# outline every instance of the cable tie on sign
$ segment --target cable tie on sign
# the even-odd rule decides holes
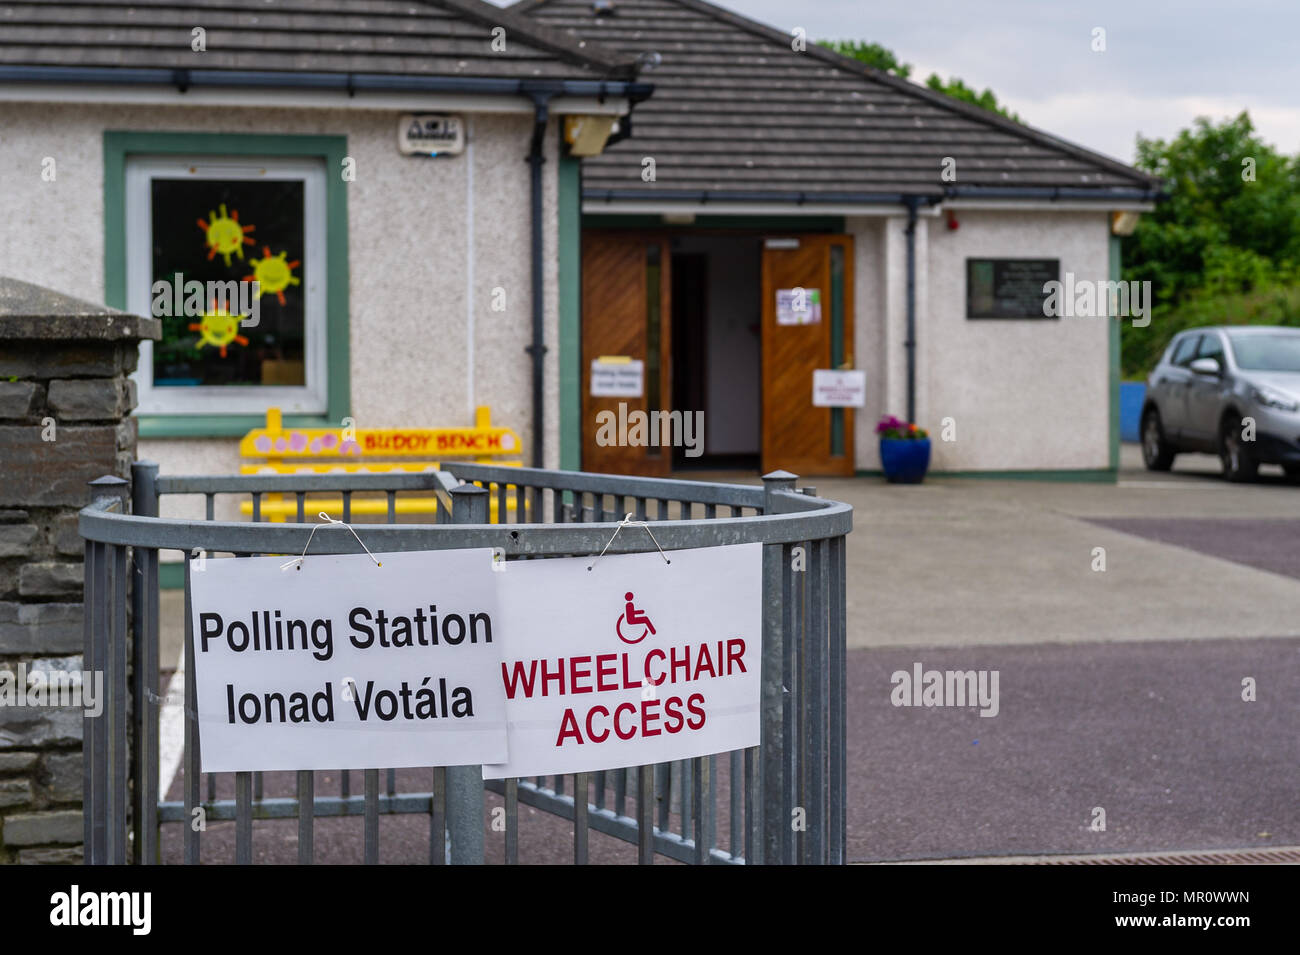
[[[326,512],[322,511],[318,513],[318,518],[330,524],[340,525],[352,533],[360,545],[377,567],[382,567],[382,562],[378,561],[369,550],[351,525],[340,520],[333,519]],[[318,524],[313,527],[301,555],[282,564],[280,569],[285,572],[290,566],[294,566],[299,571],[301,567],[316,531],[326,525]]]
[[[671,564],[671,560],[667,557],[650,527],[646,521],[633,521],[633,513],[627,513],[624,518],[617,526],[612,536],[600,553],[588,567],[589,571],[593,570],[595,564],[606,552],[620,532],[626,526],[639,526],[645,529],[655,544],[660,554],[664,559],[666,564]]]

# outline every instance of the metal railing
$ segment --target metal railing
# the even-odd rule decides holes
[[[784,471],[765,475],[762,487],[465,464],[421,474],[400,473],[166,477],[152,463],[135,463],[132,482],[107,476],[91,483],[91,502],[79,515],[85,542],[85,669],[104,671],[108,697],[101,716],[84,721],[85,859],[92,863],[160,863],[162,825],[181,825],[185,863],[200,863],[203,831],[192,819],[235,822],[235,862],[252,862],[255,820],[296,819],[298,860],[313,862],[316,818],[363,816],[365,862],[379,862],[379,818],[416,812],[430,818],[429,862],[480,863],[485,855],[485,790],[502,797],[504,809],[504,862],[518,862],[520,803],[572,822],[573,861],[587,862],[592,830],[636,845],[638,862],[651,864],[656,854],[687,863],[842,863],[845,859],[845,537],[851,529],[851,507],[819,498]],[[623,514],[649,521],[664,550],[762,542],[761,744],[751,749],[631,769],[483,783],[478,767],[434,767],[426,791],[398,792],[393,769],[380,793],[380,770],[364,770],[364,793],[350,793],[350,773],[342,772],[338,796],[317,794],[315,772],[298,772],[293,794],[267,794],[262,773],[233,773],[234,799],[220,799],[213,774],[203,792],[194,686],[194,648],[188,588],[191,560],[203,554],[300,554],[314,525],[304,523],[312,494],[342,495],[342,520],[350,522],[354,494],[387,497],[387,524],[365,524],[366,543],[374,552],[496,547],[510,560],[653,550],[649,535],[613,534]],[[185,571],[183,799],[170,801],[159,790],[159,556],[161,550],[182,551]],[[397,524],[396,496],[409,491],[438,498],[434,524]],[[203,495],[205,521],[158,517],[162,495]],[[221,495],[252,496],[253,523],[215,521],[216,499]],[[290,495],[297,501],[297,523],[262,522],[261,501],[266,494]],[[352,534],[316,534],[312,553],[357,552]],[[719,806],[725,815],[725,839],[718,832]]]

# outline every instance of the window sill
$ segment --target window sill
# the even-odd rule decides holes
[[[171,415],[146,414],[137,416],[139,424],[139,437],[143,439],[162,438],[241,438],[250,431],[267,425],[265,415],[250,414],[200,415]],[[337,422],[325,414],[284,415],[283,421],[284,427],[311,428],[327,428],[337,426]]]

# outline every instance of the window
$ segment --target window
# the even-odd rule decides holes
[[[1190,334],[1179,340],[1174,349],[1170,360],[1173,365],[1185,368],[1194,358],[1200,338],[1200,334]]]
[[[1300,333],[1287,329],[1278,329],[1276,333],[1246,334],[1229,332],[1229,338],[1237,365],[1246,370],[1292,372],[1300,372]]]
[[[222,156],[196,153],[185,155],[134,155],[126,157],[124,190],[126,309],[140,314],[157,316],[163,324],[163,340],[142,345],[138,377],[140,414],[263,414],[273,404],[288,414],[323,414],[329,411],[325,160],[311,157]]]
[[[1203,334],[1197,353],[1197,358],[1213,358],[1217,360],[1221,368],[1225,366],[1223,345],[1218,334],[1211,332]]]

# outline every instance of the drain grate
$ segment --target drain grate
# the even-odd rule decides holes
[[[1045,857],[1033,860],[1026,860],[1021,864],[1042,865],[1214,865],[1237,864],[1300,864],[1300,847],[1272,849],[1253,849],[1105,855],[1088,855]]]
[[[966,857],[888,862],[860,863],[871,865],[1085,865],[1253,865],[1300,864],[1300,845],[1291,847],[1212,850],[1188,850],[1173,852],[1141,852],[1114,854],[1078,854],[1070,855]]]

